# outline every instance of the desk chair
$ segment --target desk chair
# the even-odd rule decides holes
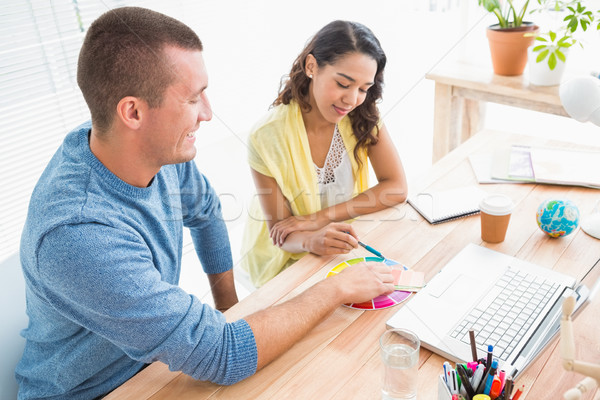
[[[20,331],[28,326],[28,318],[26,314],[25,285],[18,254],[14,254],[0,264],[0,304],[0,353],[0,396],[4,399],[16,399],[18,387],[14,375],[14,370],[21,357],[26,340],[20,336]]]

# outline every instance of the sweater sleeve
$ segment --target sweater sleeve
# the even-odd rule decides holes
[[[159,360],[169,365],[171,370],[179,370],[197,379],[210,381],[220,384],[231,384],[250,376],[256,371],[257,351],[254,336],[248,324],[243,320],[227,324],[223,314],[204,304],[177,286],[164,282],[152,262],[152,256],[146,245],[134,234],[97,223],[60,226],[46,234],[38,248],[36,289],[56,309],[64,316],[116,345],[133,359],[147,363]]]
[[[179,165],[178,171],[181,193],[181,199],[184,225],[190,229],[191,234],[196,252],[206,273],[213,274],[229,271],[233,266],[233,262],[227,228],[222,213],[220,200],[207,178],[199,172],[194,161],[183,164]]]

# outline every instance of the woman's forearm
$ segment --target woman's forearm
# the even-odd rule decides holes
[[[325,209],[321,210],[315,214],[315,219],[322,219],[331,222],[343,221],[374,212],[396,205],[405,201],[407,196],[407,189],[405,184],[403,185],[396,182],[386,181],[382,181],[375,186],[359,194],[350,200]]]

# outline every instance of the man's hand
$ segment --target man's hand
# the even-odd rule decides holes
[[[345,303],[359,303],[368,301],[380,295],[388,294],[394,291],[393,278],[392,271],[390,267],[382,263],[376,262],[362,262],[345,268],[339,275],[328,279],[338,279],[340,287],[342,291],[342,301]]]
[[[258,360],[257,369],[261,368],[289,348],[342,304],[347,303],[358,303],[366,301],[383,294],[391,293],[394,289],[392,276],[390,267],[381,263],[360,263],[348,267],[336,276],[324,279],[297,296],[287,301],[260,311],[245,317],[255,336],[258,354]]]

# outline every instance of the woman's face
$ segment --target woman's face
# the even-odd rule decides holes
[[[368,90],[374,83],[377,66],[376,60],[365,54],[355,52],[342,56],[336,63],[319,67],[314,56],[308,55],[306,62],[306,72],[308,76],[312,75],[312,81],[309,89],[310,103],[313,108],[326,122],[337,123],[346,115],[364,102]]]

